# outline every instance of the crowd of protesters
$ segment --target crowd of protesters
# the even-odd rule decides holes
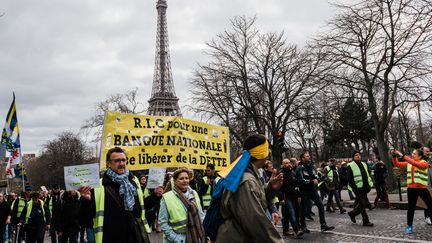
[[[332,231],[335,227],[327,224],[326,215],[338,211],[341,215],[346,213],[342,203],[341,191],[348,189],[349,200],[354,200],[354,209],[347,214],[352,223],[357,223],[356,216],[361,215],[363,226],[370,227],[374,225],[370,220],[366,209],[373,210],[381,200],[387,208],[391,208],[387,190],[386,179],[389,171],[378,155],[363,163],[360,151],[353,151],[351,159],[343,161],[332,159],[327,163],[321,163],[317,170],[308,152],[301,153],[298,158],[283,159],[280,170],[274,168],[273,163],[268,160],[269,146],[267,139],[261,135],[252,135],[244,142],[242,154],[233,168],[237,172],[217,172],[213,164],[209,164],[203,174],[186,168],[180,168],[167,174],[163,185],[148,189],[146,175],[134,176],[126,167],[126,155],[122,148],[117,147],[110,149],[107,155],[107,171],[103,174],[100,188],[81,187],[79,191],[64,191],[57,185],[51,185],[50,190],[35,190],[30,186],[26,186],[24,192],[17,194],[12,192],[7,195],[0,194],[0,234],[5,242],[44,242],[45,233],[48,231],[52,243],[63,242],[131,242],[150,242],[149,233],[153,231],[164,235],[164,242],[283,242],[282,237],[276,230],[275,225],[282,221],[283,235],[302,238],[305,233],[310,233],[306,221],[314,219],[313,206],[317,207],[321,231]],[[426,223],[431,224],[432,200],[427,189],[431,187],[431,159],[429,147],[415,149],[410,157],[397,150],[392,150],[393,166],[407,169],[408,200],[407,223],[406,234],[413,234],[413,219],[417,198],[421,197],[428,208],[424,212]],[[220,214],[221,220],[215,229],[215,233],[211,236],[203,223],[206,213],[214,214],[214,204],[218,206],[216,213]],[[376,190],[376,198],[371,205],[367,195],[374,186]]]

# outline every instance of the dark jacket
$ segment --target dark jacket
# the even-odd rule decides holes
[[[26,200],[20,197],[17,197],[17,199],[13,201],[12,207],[11,218],[12,224],[15,225],[19,223],[20,221],[20,215],[17,215],[18,212],[19,200],[25,200],[26,202],[29,200]]]
[[[52,197],[52,211],[50,212],[51,214],[51,226],[56,229],[59,227],[60,219],[60,214],[59,209],[61,206],[61,197],[60,193],[56,194],[53,194],[48,197],[45,202],[47,208],[50,208],[51,199]]]
[[[44,204],[45,218],[44,220],[43,213],[41,206],[41,203],[37,203],[32,205],[32,211],[31,211],[29,219],[26,225],[26,227],[32,228],[36,228],[43,227],[52,223],[49,221],[51,220],[50,213],[46,205],[47,204]],[[20,218],[21,222],[25,223],[25,220],[29,204],[27,204],[24,208],[23,210]]]
[[[56,230],[62,232],[66,235],[70,235],[77,234],[80,229],[79,217],[80,207],[81,203],[77,195],[71,198],[65,191],[62,198],[62,202],[60,208],[58,209],[59,215],[59,224]]]
[[[3,225],[3,228],[6,223],[7,218],[11,215],[11,210],[10,206],[7,202],[3,202],[1,203],[0,204],[0,225]]]
[[[319,180],[318,176],[315,174],[313,162],[311,161],[310,161],[306,163],[302,160],[296,170],[296,176],[300,187],[300,191],[306,191],[308,192],[316,190],[315,187],[313,183],[313,179],[315,179]]]
[[[140,218],[142,210],[137,197],[135,197],[135,202],[132,213],[124,210],[123,200],[119,193],[120,185],[110,179],[108,175],[105,173],[102,179],[102,183],[105,188],[105,201],[104,212],[103,235],[103,243],[116,243],[120,242],[129,243],[138,243],[145,242],[141,235],[146,234],[143,225],[137,225],[142,222]],[[95,203],[94,188],[91,191],[91,200],[88,213],[93,217],[95,216],[96,208]],[[131,172],[128,179],[137,189],[138,187],[133,180],[133,176]]]
[[[387,168],[383,162],[380,161],[375,164],[374,180],[377,185],[385,185],[386,183],[386,181],[385,180],[388,175],[388,171]]]
[[[341,167],[339,170],[339,182],[341,186],[347,186],[348,184],[348,180],[347,175],[348,177],[347,171],[347,167]]]
[[[280,190],[283,194],[284,199],[289,200],[295,200],[300,196],[299,191],[299,186],[297,180],[296,174],[295,172],[296,168],[284,168],[284,166],[281,170],[281,173],[283,173],[283,184]]]
[[[347,175],[348,173],[348,182],[353,191],[356,195],[361,194],[367,194],[371,189],[368,182],[368,177],[367,172],[364,168],[361,161],[357,162],[356,160],[355,162],[359,167],[362,177],[363,183],[363,187],[361,188],[357,188],[356,184],[355,186],[354,178],[352,170],[350,166],[348,166]]]

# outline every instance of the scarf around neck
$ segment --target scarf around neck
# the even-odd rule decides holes
[[[120,186],[119,193],[120,195],[123,199],[124,205],[124,209],[127,211],[132,211],[135,203],[135,196],[137,196],[137,190],[128,179],[130,173],[128,169],[124,174],[118,174],[113,171],[109,168],[106,173],[110,179],[119,184]]]
[[[188,197],[176,187],[174,187],[173,190],[176,194],[185,207],[187,211],[187,221],[186,238],[186,242],[189,243],[206,242],[204,230],[199,213],[199,209],[198,208],[196,199],[194,198],[194,194],[191,188],[189,186],[187,193],[188,193]]]

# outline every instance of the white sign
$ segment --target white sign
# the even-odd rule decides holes
[[[47,188],[45,186],[41,186],[41,190],[44,192],[48,192]]]
[[[99,177],[99,164],[89,164],[73,166],[68,166],[64,167],[64,176],[65,180],[66,190],[76,190],[83,186],[89,186],[95,188],[100,186]]]
[[[164,181],[166,170],[166,168],[160,168],[152,167],[149,169],[149,173],[147,181],[147,188],[151,189],[156,188],[159,186],[162,186]]]

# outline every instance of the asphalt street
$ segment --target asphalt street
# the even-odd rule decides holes
[[[321,233],[318,216],[315,216],[315,221],[307,221],[308,228],[312,231],[310,234],[305,234],[302,239],[298,239],[288,236],[283,237],[285,242],[337,242],[341,243],[346,242],[366,242],[370,243],[375,242],[381,243],[394,242],[432,242],[432,226],[428,225],[424,222],[423,211],[417,209],[414,220],[414,234],[407,236],[404,232],[406,225],[406,210],[375,209],[367,212],[371,222],[375,223],[374,227],[363,227],[361,221],[361,217],[357,217],[357,223],[353,224],[350,220],[347,214],[331,213],[326,212],[326,220],[328,224],[336,227],[334,231]],[[162,238],[161,234],[151,233],[151,243],[162,243]],[[281,225],[276,225],[277,228],[282,235],[282,230]],[[316,207],[312,210],[318,215]]]

